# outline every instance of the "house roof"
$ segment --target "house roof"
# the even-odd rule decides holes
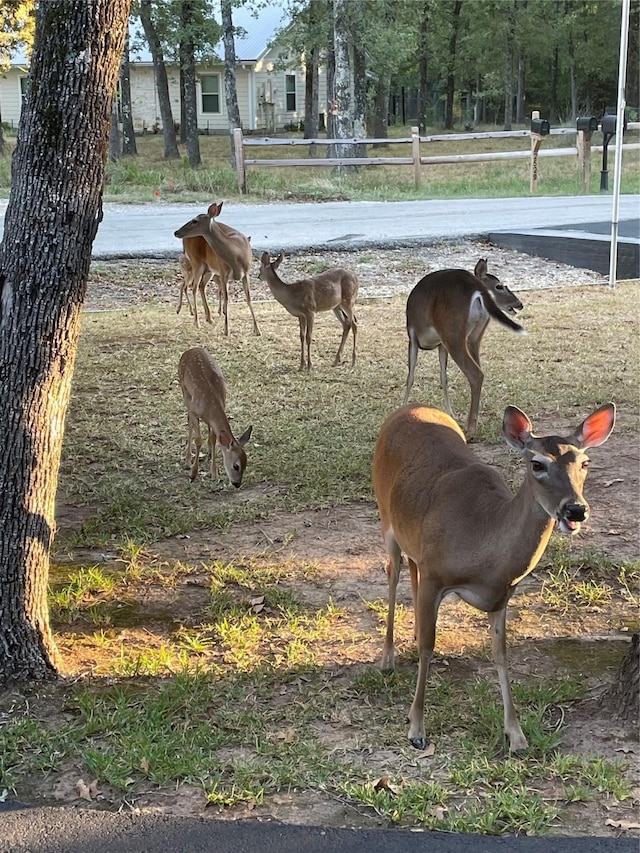
[[[233,9],[233,25],[244,33],[235,35],[235,49],[237,62],[255,62],[261,59],[269,49],[271,43],[282,29],[290,23],[290,15],[279,0],[270,0],[269,5],[254,13],[242,6]],[[131,48],[130,62],[152,63],[152,58],[143,36],[144,45],[140,48]],[[24,49],[19,49],[12,55],[11,65],[28,66],[29,63]],[[139,20],[132,18],[130,22],[130,34],[140,40],[141,31]],[[220,40],[215,48],[215,53],[222,59],[224,55],[224,41]]]

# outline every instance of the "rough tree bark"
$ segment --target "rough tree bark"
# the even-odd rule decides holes
[[[153,60],[156,88],[158,96],[164,143],[164,159],[176,159],[180,158],[171,106],[166,68],[161,43],[153,23],[152,15],[151,0],[140,0],[139,11],[141,21]]]
[[[336,114],[335,129],[337,139],[349,139],[354,137],[354,100],[353,49],[349,17],[348,0],[334,0],[334,51],[335,55],[334,92]],[[355,156],[355,147],[352,143],[336,144],[336,156],[346,158]],[[338,172],[350,167],[337,167]]]
[[[605,694],[602,700],[606,707],[610,708],[615,719],[630,724],[637,724],[640,718],[640,635],[637,633],[633,635],[631,644],[621,663],[616,680]]]
[[[113,100],[130,8],[130,0],[51,0],[37,4],[35,49],[32,56],[30,91],[23,108],[13,160],[13,176],[0,255],[0,433],[3,449],[0,466],[0,683],[54,677],[60,663],[49,624],[47,597],[50,546],[55,532],[54,507],[65,417],[67,409],[93,241],[101,218],[101,200]]]
[[[197,123],[197,103],[195,62],[194,55],[195,51],[193,35],[193,5],[192,0],[183,0],[181,7],[181,21],[182,37],[180,45],[180,55],[182,90],[185,127],[185,137],[188,157],[191,168],[197,168],[202,164],[199,142]]]
[[[123,156],[137,156],[137,149],[133,122],[130,79],[129,46],[128,31],[127,33],[120,69],[120,81],[122,124],[123,128],[122,149]]]
[[[225,72],[224,78],[225,98],[229,123],[231,162],[232,169],[236,169],[236,158],[234,142],[234,130],[241,127],[241,121],[237,97],[236,74],[236,59],[231,0],[221,0],[221,13],[223,33]]]
[[[430,17],[431,5],[427,2],[423,2],[421,13],[420,24],[419,66],[418,113],[417,121],[420,134],[426,134],[427,124],[426,110],[428,77],[427,75],[428,67],[428,47],[430,23]]]

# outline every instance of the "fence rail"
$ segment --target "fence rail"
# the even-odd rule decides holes
[[[576,136],[576,145],[546,149],[541,147],[542,141],[547,138],[527,130],[478,132],[420,136],[418,128],[412,127],[410,137],[389,139],[383,138],[314,139],[245,137],[241,129],[234,130],[234,141],[238,186],[242,194],[247,194],[247,172],[248,168],[301,167],[396,166],[409,166],[413,168],[415,186],[420,187],[422,179],[422,166],[429,165],[519,159],[530,159],[530,188],[533,193],[538,189],[537,157],[577,156],[578,167],[582,172],[582,186],[584,194],[590,192],[591,162],[591,152],[602,152],[605,146],[591,146],[592,133],[581,131],[568,127],[551,129],[548,136],[572,135]],[[274,158],[246,158],[245,151],[249,148],[281,146],[318,146],[333,147],[341,153],[345,146],[389,145],[390,143],[411,145],[411,156],[351,157],[340,155],[336,156],[280,159]],[[473,140],[530,137],[531,150],[422,156],[421,145],[436,142],[456,142]],[[640,150],[640,143],[624,143],[623,150]],[[628,129],[640,129],[640,122],[628,124]]]

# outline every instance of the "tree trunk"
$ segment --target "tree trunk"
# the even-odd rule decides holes
[[[367,96],[366,63],[365,51],[357,40],[352,39],[353,47],[353,102],[354,106],[353,121],[354,137],[359,138],[366,138],[366,108]],[[367,146],[361,143],[355,146],[354,157],[367,157]],[[350,10],[352,15],[356,5],[352,0]],[[364,11],[358,11],[357,14],[364,16]],[[354,32],[353,25],[351,25],[351,32]],[[361,6],[361,1],[357,4]]]
[[[137,156],[137,151],[133,121],[132,112],[130,77],[129,48],[128,32],[120,68],[120,82],[121,104],[123,137],[122,142],[122,154],[125,156]]]
[[[374,138],[386,139],[388,136],[388,124],[389,102],[390,88],[391,82],[389,73],[385,70],[381,70],[375,83],[374,109],[372,119],[372,133]],[[378,147],[389,147],[385,144]]]
[[[305,61],[305,114],[304,139],[314,139],[318,137],[319,131],[319,104],[318,100],[319,86],[319,51],[317,47],[312,47],[308,54]],[[316,151],[316,143],[311,143],[309,147],[309,157],[315,157]]]
[[[7,148],[2,125],[1,113],[0,115],[0,157],[6,156],[6,148]]]
[[[334,0],[334,42],[335,62],[334,85],[336,117],[335,127],[337,139],[349,139],[354,137],[353,56],[353,48],[349,24],[348,0]],[[354,156],[354,145],[350,143],[336,145],[336,153],[338,157],[349,158]],[[346,167],[337,167],[338,172]]]
[[[507,11],[507,27],[505,53],[504,78],[504,131],[512,131],[513,116],[514,76],[514,54],[515,32],[515,8],[511,3]]]
[[[115,162],[120,159],[121,153],[120,135],[119,131],[118,112],[117,100],[115,98],[112,106],[109,139],[109,159],[111,162]]]
[[[154,67],[155,78],[160,110],[163,134],[165,159],[176,159],[180,158],[171,107],[167,74],[160,40],[156,32],[152,17],[151,0],[140,0],[139,10],[140,18],[151,53]]]
[[[319,73],[320,51],[318,46],[314,43],[305,53],[305,106],[304,139],[311,139],[317,138],[319,134]],[[309,31],[312,35],[312,39],[316,39],[322,11],[319,0],[312,0],[309,4]],[[313,158],[316,154],[316,145],[312,143],[309,147],[309,156]]]
[[[640,718],[640,635],[637,633],[633,635],[631,644],[622,662],[615,681],[603,697],[603,702],[607,707],[611,708],[614,719],[636,725]]]
[[[520,49],[518,53],[518,72],[516,98],[516,115],[515,120],[517,124],[521,125],[525,123],[525,57],[524,50]]]
[[[330,32],[330,37],[327,45],[326,64],[327,106],[327,111],[326,130],[328,139],[335,139],[337,135],[336,127],[337,105],[335,98],[335,56],[333,30],[333,25]],[[332,24],[334,19],[334,5],[333,0],[328,0],[327,5],[327,14]],[[326,148],[326,158],[332,158],[335,156],[335,145],[328,145]]]
[[[221,5],[224,51],[225,73],[224,78],[225,98],[229,124],[231,163],[232,169],[236,169],[236,158],[234,142],[234,129],[241,127],[241,122],[237,96],[236,73],[236,60],[232,13],[232,5],[231,0],[221,0]]]
[[[30,96],[24,103],[13,161],[13,178],[1,250],[0,383],[0,432],[3,442],[0,476],[0,682],[40,680],[55,676],[60,662],[49,624],[47,595],[50,549],[55,530],[54,508],[63,433],[94,237],[101,218],[101,200],[112,108],[131,0],[84,0],[80,3],[42,2],[36,6],[36,36],[30,71]]]
[[[181,7],[181,27],[183,35],[180,47],[181,76],[183,87],[183,101],[186,145],[189,162],[192,168],[197,168],[202,164],[199,142],[197,123],[197,103],[193,32],[193,5],[192,0],[183,0]]]
[[[446,90],[445,119],[444,125],[445,129],[453,129],[454,124],[453,113],[455,90],[455,69],[457,42],[460,20],[460,14],[462,6],[462,0],[455,0],[454,4],[449,44],[448,67]]]
[[[425,134],[427,127],[426,109],[427,99],[428,43],[430,3],[423,1],[420,23],[420,33],[418,67],[419,80],[418,97],[418,114],[417,119],[420,134]]]

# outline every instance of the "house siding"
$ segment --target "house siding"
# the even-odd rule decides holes
[[[11,67],[8,71],[0,75],[0,104],[1,118],[2,122],[12,128],[17,129],[21,110],[21,87],[20,80],[27,77],[24,69],[17,67]]]

